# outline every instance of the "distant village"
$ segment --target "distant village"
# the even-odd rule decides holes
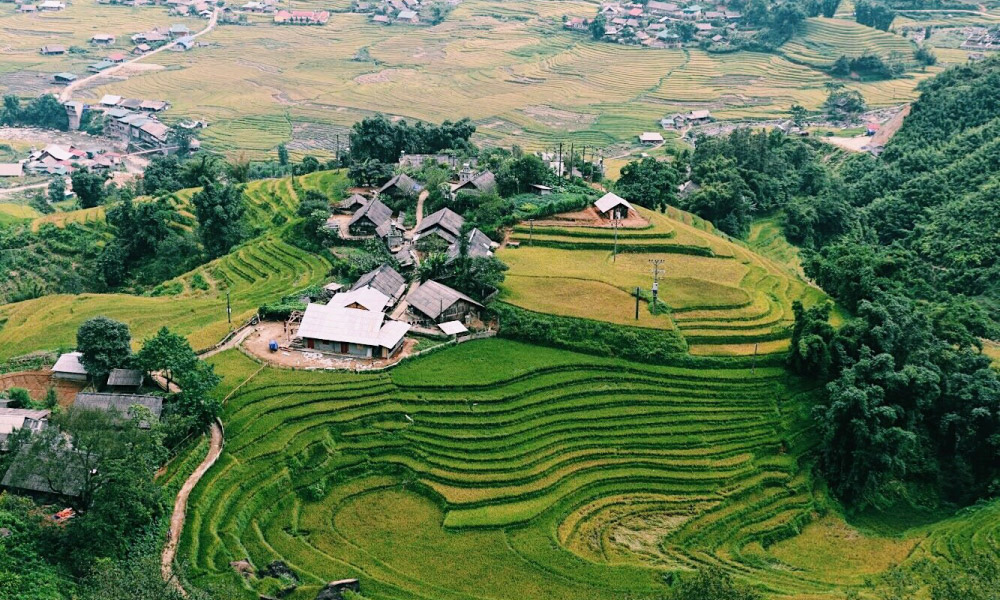
[[[709,44],[723,49],[739,36],[748,35],[754,32],[741,32],[740,25],[743,15],[722,5],[706,5],[695,3],[676,3],[651,0],[644,3],[603,2],[594,19],[570,18],[563,23],[566,29],[589,34],[606,41],[659,48],[678,48],[688,45]]]

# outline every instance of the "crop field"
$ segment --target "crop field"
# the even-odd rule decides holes
[[[325,581],[359,577],[365,597],[374,599],[663,598],[665,573],[714,564],[780,598],[835,598],[896,563],[923,556],[948,557],[972,547],[997,550],[996,505],[886,537],[851,527],[833,513],[815,516],[826,501],[798,460],[812,444],[808,418],[812,392],[778,368],[756,369],[656,367],[491,339],[453,347],[379,374],[292,371],[264,368],[235,350],[210,359],[226,377],[224,395],[246,380],[227,402],[224,418],[227,440],[223,456],[193,492],[177,561],[189,565],[188,581],[197,586],[223,580],[242,581],[228,563],[248,558],[257,569],[280,558],[302,579],[289,599],[312,599]],[[248,598],[274,594],[283,586],[271,577],[244,580]]]
[[[809,479],[780,447],[798,448],[807,441],[798,407],[803,390],[779,369],[711,370],[642,366],[496,340],[463,345],[375,376],[264,369],[230,398],[225,415],[227,441],[224,455],[193,493],[178,561],[190,563],[193,584],[233,575],[228,562],[248,557],[258,567],[280,558],[288,562],[304,581],[292,598],[313,598],[320,583],[349,576],[360,576],[366,598],[423,598],[432,589],[435,598],[653,598],[663,594],[661,571],[714,563],[783,593],[829,588],[829,584],[742,563],[737,550],[753,543],[768,545],[797,531],[813,510]],[[212,360],[238,382],[259,368],[241,353],[228,352]],[[275,581],[254,581],[257,593],[272,593]]]
[[[136,296],[117,294],[56,295],[0,306],[0,359],[44,348],[68,347],[74,344],[76,327],[91,316],[104,315],[129,323],[136,343],[165,325],[187,337],[196,349],[210,347],[254,313],[260,305],[322,281],[327,277],[331,265],[324,259],[282,241],[279,230],[248,242],[224,256],[160,286],[163,296]],[[251,182],[247,187],[248,221],[252,227],[272,227],[276,216],[287,218],[294,214],[298,200],[289,178]],[[341,172],[318,172],[295,178],[303,190],[319,189],[329,194],[338,194],[346,179]],[[48,222],[60,227],[67,222],[89,223],[104,217],[99,208],[48,215],[35,220],[35,226]],[[175,194],[175,201],[184,206],[195,190],[184,190]],[[227,321],[226,306],[227,291],[233,308],[232,325]]]
[[[276,27],[264,16],[251,17],[251,26],[221,26],[198,41],[208,44],[188,52],[164,52],[79,94],[81,100],[95,100],[105,93],[167,99],[174,105],[164,119],[205,118],[212,125],[200,134],[211,148],[231,154],[245,150],[251,156],[272,153],[278,144],[286,141],[295,155],[331,153],[337,142],[346,143],[347,128],[357,119],[377,111],[408,118],[435,121],[467,116],[477,121],[479,142],[544,149],[562,142],[601,147],[633,143],[638,132],[653,128],[664,114],[704,107],[722,119],[784,116],[793,102],[817,110],[825,98],[828,76],[818,69],[840,54],[911,52],[911,42],[896,34],[879,32],[844,19],[809,19],[804,32],[775,54],[750,53],[710,54],[698,49],[660,50],[600,43],[562,29],[562,16],[593,16],[597,3],[582,1],[464,0],[441,25],[430,27],[382,26],[370,24],[365,16],[335,11],[326,27]],[[61,13],[31,16],[13,14],[13,5],[0,5],[0,27],[12,41],[0,50],[0,92],[37,89],[56,70],[79,71],[105,53],[85,43],[97,31],[118,34],[123,45],[126,34],[177,21],[199,29],[205,21],[169,18],[160,7],[125,8],[78,1]],[[943,68],[939,66],[900,80],[853,84],[874,107],[912,100],[916,83]],[[36,50],[45,43],[61,43],[87,49],[86,53],[42,58]],[[348,9],[346,1],[335,5],[304,0],[296,8]],[[965,54],[941,55],[941,64],[965,60]]]
[[[784,351],[793,319],[790,303],[797,299],[809,305],[824,299],[823,293],[805,283],[794,260],[787,265],[780,254],[773,261],[715,233],[710,223],[675,208],[665,215],[639,208],[652,225],[649,229],[621,230],[618,235],[618,256],[613,258],[614,234],[612,228],[534,227],[534,234],[525,226],[516,227],[514,237],[522,246],[502,251],[499,256],[510,266],[504,286],[503,301],[534,311],[662,329],[679,329],[693,354],[733,355]],[[656,315],[648,309],[653,275],[652,259],[662,260],[658,300],[669,309]],[[635,287],[643,288],[639,319],[635,320]]]

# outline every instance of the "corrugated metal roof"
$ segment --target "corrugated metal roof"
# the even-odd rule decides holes
[[[379,200],[376,199],[369,202],[356,211],[349,222],[349,226],[355,224],[363,218],[366,218],[377,226],[391,219],[392,210]]]
[[[417,235],[428,231],[436,227],[440,227],[457,237],[460,233],[465,219],[460,215],[448,208],[443,208],[422,220],[420,226],[413,231]]]
[[[143,381],[144,375],[142,371],[133,369],[122,369],[118,368],[110,371],[107,384],[111,386],[127,386],[140,387]]]
[[[404,294],[406,282],[405,278],[388,264],[382,264],[376,269],[360,277],[353,285],[350,289],[355,290],[365,287],[371,287],[381,292],[394,301]]]
[[[327,305],[309,304],[303,316],[298,332],[299,337],[335,342],[352,343],[362,345],[393,348],[410,328],[408,324],[392,320],[386,321],[384,313]]]
[[[346,307],[353,304],[357,304],[370,311],[382,312],[390,301],[390,297],[376,289],[368,287],[364,287],[358,289],[336,294],[333,297],[329,302],[328,305],[340,307]]]
[[[596,201],[595,205],[599,212],[604,213],[618,206],[624,206],[628,209],[632,209],[632,207],[627,201],[613,193],[609,192]]]
[[[90,410],[98,410],[109,411],[114,410],[123,415],[127,414],[129,408],[133,405],[140,405],[148,408],[154,416],[159,417],[162,411],[162,398],[158,396],[131,394],[94,393],[85,392],[77,394],[74,403],[74,408]]]
[[[88,374],[87,370],[80,361],[82,353],[78,352],[72,352],[70,353],[62,354],[52,368],[53,372],[57,372],[84,375]]]
[[[434,320],[459,300],[464,300],[476,306],[483,306],[460,292],[433,280],[429,280],[423,283],[407,296],[406,300],[409,305]]]

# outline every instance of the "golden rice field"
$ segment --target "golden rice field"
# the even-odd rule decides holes
[[[209,45],[185,53],[167,52],[148,59],[148,66],[79,93],[83,99],[96,99],[105,93],[167,99],[175,106],[164,118],[201,117],[213,124],[201,136],[215,149],[231,153],[244,150],[255,156],[273,151],[280,142],[290,142],[295,154],[330,152],[357,118],[378,111],[409,118],[436,121],[466,116],[476,120],[482,142],[542,149],[561,142],[603,147],[632,142],[639,132],[653,128],[665,113],[708,107],[721,119],[783,116],[794,102],[815,110],[821,105],[829,77],[818,69],[840,54],[910,52],[913,44],[896,34],[879,32],[844,19],[810,19],[803,32],[775,54],[748,53],[709,54],[699,50],[659,50],[598,43],[561,29],[562,16],[592,16],[596,3],[580,1],[465,0],[441,24],[433,27],[376,26],[363,15],[335,12],[326,27],[277,27],[265,17],[252,17],[252,26],[222,26],[199,40]],[[62,13],[32,17],[12,14],[13,6],[0,4],[0,27],[11,40],[0,51],[1,63],[24,79],[27,73],[72,70],[91,62],[95,56],[40,57],[36,48],[45,43],[81,44],[98,30],[121,34],[175,21],[156,8],[131,9],[76,2]],[[897,104],[914,98],[914,85],[942,68],[935,67],[901,80],[853,84],[873,106]],[[358,62],[353,57],[365,48],[375,62]],[[299,8],[331,8],[327,3],[297,2]],[[337,2],[332,8],[346,11],[348,2]],[[0,78],[0,91],[15,84]],[[942,63],[965,58],[941,55]],[[188,24],[197,29],[205,22],[196,20]]]
[[[715,232],[709,223],[673,208],[666,215],[639,208],[640,213],[650,221],[651,228],[618,232],[619,255],[614,257],[614,232],[607,228],[557,227],[516,227],[514,235],[521,247],[504,249],[498,256],[510,266],[503,288],[503,301],[534,311],[658,329],[678,329],[694,354],[732,355],[781,352],[786,348],[793,317],[790,304],[797,299],[808,305],[827,299],[823,292],[805,282],[793,261],[786,263],[786,257],[767,258]],[[670,309],[658,315],[649,310],[649,295],[654,273],[651,259],[660,259],[659,301]],[[636,321],[634,288],[641,287],[643,298]]]

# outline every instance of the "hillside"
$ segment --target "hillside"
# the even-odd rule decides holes
[[[534,311],[677,332],[693,355],[743,355],[781,352],[786,350],[793,318],[790,304],[797,299],[809,306],[826,298],[822,292],[807,283],[793,268],[756,254],[744,245],[716,232],[710,223],[672,207],[665,215],[640,208],[640,214],[651,222],[649,228],[618,231],[619,256],[613,260],[614,230],[607,228],[542,225],[516,227],[513,238],[521,247],[502,251],[498,256],[511,266],[504,284],[503,301]],[[653,260],[660,260],[659,306],[667,310],[655,315],[650,309]],[[639,319],[635,319],[635,287],[643,288]]]
[[[329,273],[330,265],[325,259],[297,248],[283,239],[285,228],[273,225],[294,216],[298,198],[289,178],[251,182],[245,191],[249,224],[256,230],[273,230],[245,243],[230,254],[162,284],[151,294],[143,296],[118,294],[49,295],[34,299],[0,306],[0,360],[37,350],[73,346],[77,326],[89,317],[103,315],[128,322],[137,341],[166,325],[187,337],[196,349],[210,347],[253,314],[260,305],[323,281]],[[36,223],[49,223],[64,228],[67,223],[102,223],[103,213],[88,209],[50,215],[36,219]],[[332,194],[345,180],[340,172],[320,172],[295,178],[302,189],[318,188]],[[175,201],[183,207],[195,190],[183,190],[174,194]],[[227,291],[232,307],[232,325],[227,321],[226,304]]]

